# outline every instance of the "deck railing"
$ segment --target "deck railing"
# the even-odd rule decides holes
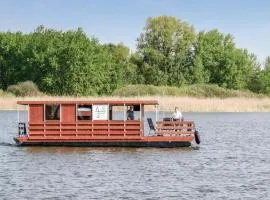
[[[192,121],[157,121],[156,133],[157,135],[176,136],[181,136],[190,135],[194,134],[195,128],[194,122]]]
[[[66,122],[53,121],[41,123],[28,123],[28,136],[32,138],[74,138],[78,137],[83,138],[97,138],[101,137],[120,138],[122,137],[139,138],[144,135],[143,129],[142,122],[138,120],[130,120],[126,121],[120,120],[116,120],[112,121],[92,121],[86,122],[80,121],[70,123]],[[157,136],[189,136],[193,135],[195,130],[195,126],[193,121],[157,121],[156,132],[155,130]]]
[[[78,136],[82,137],[83,136],[87,137],[92,136],[90,137],[99,136],[109,136],[113,137],[122,136],[142,136],[143,133],[141,121],[137,120],[128,121],[118,120],[112,121],[104,121],[74,122],[70,123],[62,122],[55,122],[49,121],[51,122],[37,123],[29,123],[29,136],[34,137],[51,137],[49,136],[55,137],[59,136],[60,137],[69,137],[74,136],[72,137]]]

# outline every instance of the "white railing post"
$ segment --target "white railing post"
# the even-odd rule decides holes
[[[156,114],[156,123],[158,120],[158,105],[155,105],[156,110],[155,108]]]

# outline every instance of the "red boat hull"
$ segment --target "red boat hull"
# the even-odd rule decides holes
[[[171,137],[161,136],[153,136],[151,137],[142,137],[135,139],[114,139],[106,138],[100,139],[102,138],[96,139],[84,139],[72,138],[52,139],[46,138],[48,139],[31,139],[27,137],[19,137],[14,139],[18,145],[23,146],[78,146],[101,147],[167,147],[165,148],[172,147],[186,147],[191,146],[191,142],[194,138],[190,136],[182,137],[175,137],[169,136]]]

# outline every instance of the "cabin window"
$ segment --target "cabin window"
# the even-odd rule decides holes
[[[45,105],[45,119],[48,120],[60,120],[60,104],[49,104]]]
[[[109,109],[109,120],[124,120],[125,116],[124,118],[124,106],[112,105],[114,106],[110,106]]]
[[[140,107],[140,105],[124,105],[126,106],[120,105],[115,105],[110,107],[110,120],[140,120],[141,116]]]
[[[88,105],[81,104],[77,105],[77,120],[92,120],[92,105]]]

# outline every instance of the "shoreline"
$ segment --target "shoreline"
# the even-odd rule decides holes
[[[46,96],[42,96],[38,97],[0,97],[0,110],[18,110],[16,102],[19,100],[82,100],[159,100],[159,110],[164,111],[172,111],[175,106],[179,106],[183,112],[270,112],[270,98],[251,98],[243,97],[227,98],[223,99],[219,98],[206,98],[184,97],[162,96],[148,96],[126,97],[109,96],[93,97],[69,97],[61,96],[63,97]],[[151,106],[147,106],[145,110],[155,110]],[[25,106],[19,106],[19,110],[26,110]]]

